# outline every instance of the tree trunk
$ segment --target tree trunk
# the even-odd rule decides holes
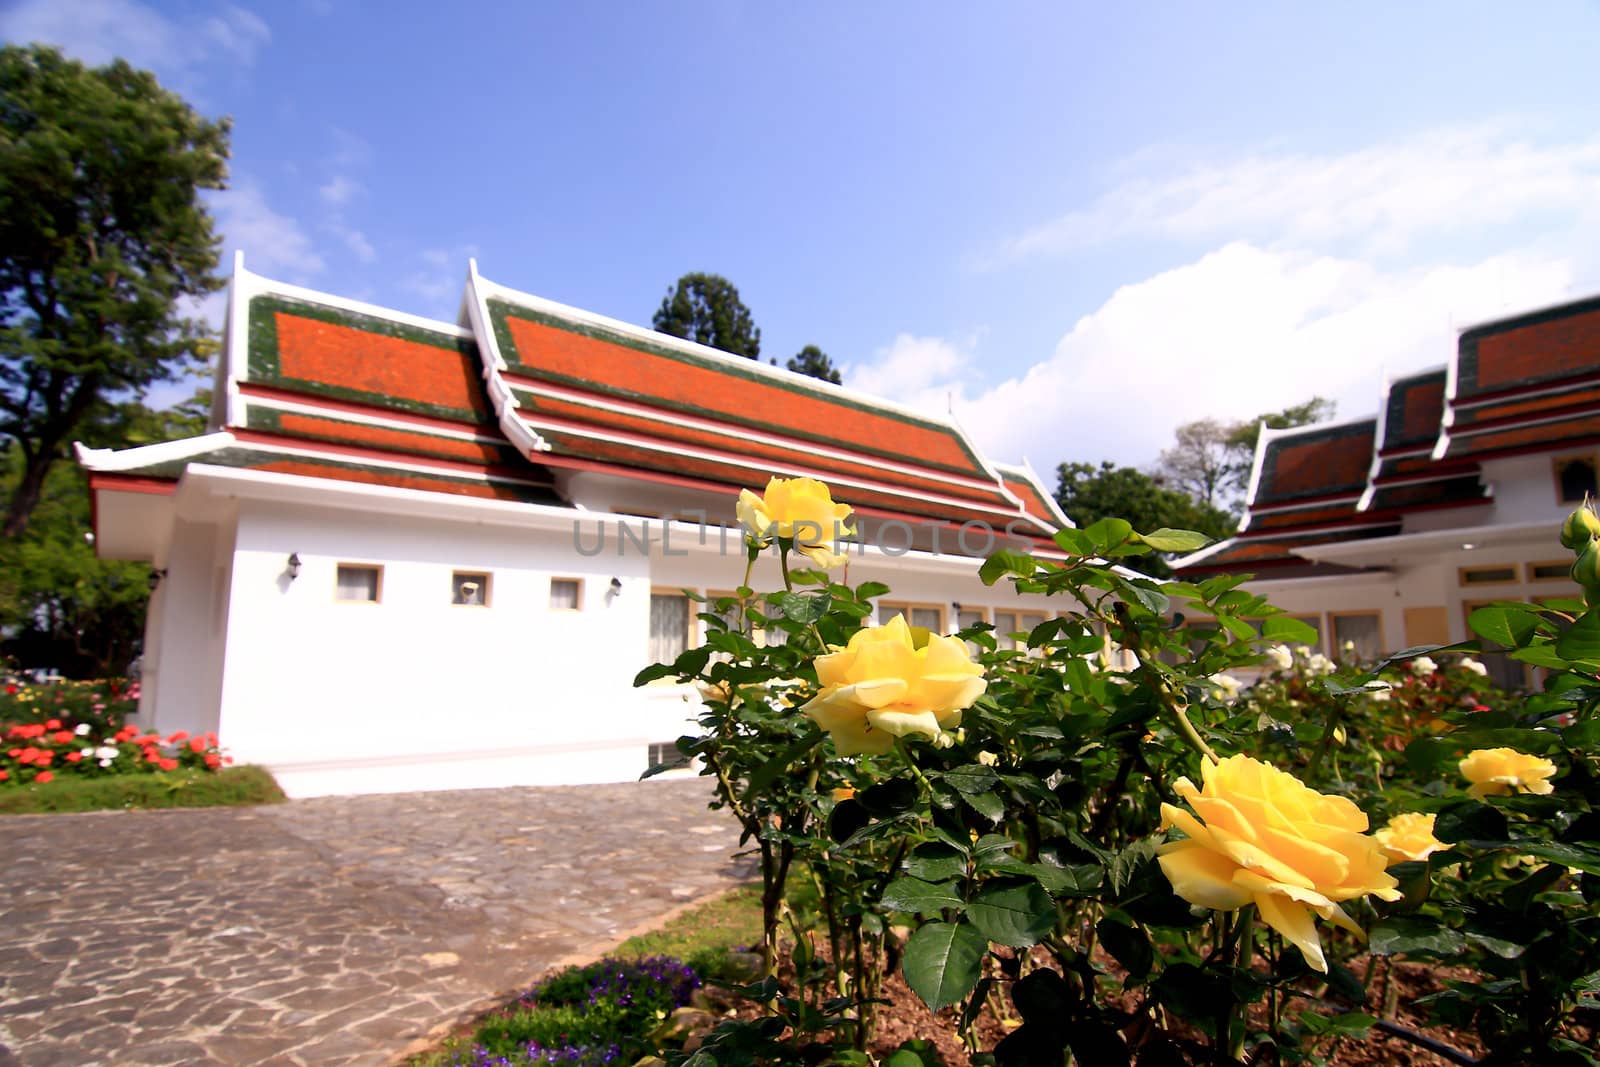
[[[50,450],[42,450],[37,454],[26,458],[21,477],[10,499],[3,529],[4,536],[14,538],[23,532],[33,511],[40,501],[46,476],[50,467],[56,458]]]

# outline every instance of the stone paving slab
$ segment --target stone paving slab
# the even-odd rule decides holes
[[[558,963],[595,955],[680,907],[752,877],[749,860],[735,859],[738,825],[726,814],[706,810],[709,791],[701,779],[641,783],[312,799],[264,807],[6,817],[0,821],[0,1067],[311,1065],[381,1067],[426,1036],[521,988]]]

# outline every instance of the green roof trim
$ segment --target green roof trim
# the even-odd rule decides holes
[[[274,294],[254,295],[248,303],[248,380],[263,385],[277,385],[299,392],[482,426],[482,412],[445,405],[421,402],[302,379],[285,377],[281,372],[276,314],[281,313],[389,338],[418,343],[456,353],[481,366],[474,340],[379,317]],[[485,410],[492,410],[485,397]]]

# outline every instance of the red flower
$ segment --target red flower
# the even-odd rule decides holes
[[[80,761],[83,756],[82,752],[78,750],[75,750],[68,753],[65,758],[69,762],[75,763]]]
[[[32,762],[41,754],[39,749],[33,746],[29,746],[22,749],[17,757],[19,761],[24,764],[28,764]]]
[[[8,756],[14,759],[19,757],[23,749],[19,748],[12,748],[8,750]]]
[[[71,743],[74,739],[74,734],[70,731],[64,730],[60,730],[52,735],[52,740],[59,744],[65,745]]]
[[[169,743],[176,744],[189,738],[189,732],[181,730],[171,734],[168,739]]]
[[[47,750],[39,750],[37,758],[38,765],[46,766],[52,762],[54,757],[55,753]]]
[[[169,759],[160,759],[158,765],[162,771],[171,771],[177,769],[179,763],[175,760]]]
[[[162,758],[154,749],[146,749],[143,754],[146,762],[158,763],[162,762]]]
[[[204,762],[207,767],[214,770],[221,764],[221,758],[213,753],[205,755]]]
[[[189,747],[193,753],[201,753],[208,747],[206,741],[202,738],[194,738],[189,743]]]
[[[138,730],[136,727],[129,725],[122,728],[114,736],[114,740],[120,743],[128,741],[138,734]]]
[[[48,730],[59,730],[62,725],[61,720],[52,718],[45,723],[45,728]]]
[[[4,781],[8,780],[10,776],[8,772],[0,768],[0,781]]]
[[[42,784],[53,780],[53,772],[46,770],[38,773],[35,777],[35,781]]]
[[[5,686],[7,695],[14,695],[18,691],[18,687],[15,684]]]
[[[234,760],[231,756],[223,757],[223,763],[229,765],[233,764]]]

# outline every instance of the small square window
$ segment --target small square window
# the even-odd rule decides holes
[[[375,603],[380,600],[382,568],[378,566],[338,564],[336,574],[335,600],[346,602],[368,602]]]
[[[1462,585],[1508,584],[1517,582],[1517,567],[1513,564],[1489,566],[1461,568],[1459,572],[1459,580]]]
[[[477,606],[488,606],[489,602],[491,576],[487,573],[458,571],[452,573],[451,588],[451,601],[452,605]]]
[[[1535,562],[1528,564],[1529,577],[1531,581],[1571,581],[1570,573],[1572,564],[1568,561],[1551,561],[1549,562]]]
[[[1597,484],[1597,472],[1595,459],[1591,456],[1573,456],[1555,459],[1554,463],[1559,503],[1580,504],[1587,496],[1600,495],[1600,488]]]
[[[559,578],[551,578],[550,583],[549,610],[576,611],[581,610],[582,584],[581,579]]]

